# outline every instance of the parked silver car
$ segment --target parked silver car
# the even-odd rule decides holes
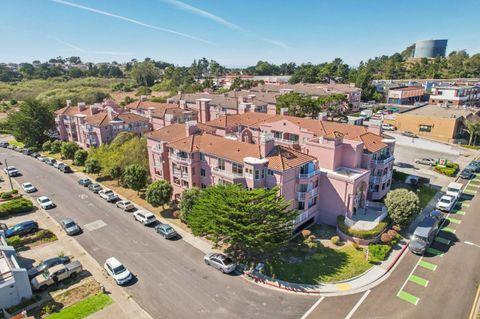
[[[204,258],[205,263],[219,270],[224,273],[230,273],[234,271],[236,269],[237,265],[231,258],[225,255],[218,253],[208,253]]]

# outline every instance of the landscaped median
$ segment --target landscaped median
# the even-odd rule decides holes
[[[25,198],[17,198],[8,201],[4,203],[0,204],[0,217],[5,217],[9,215],[19,213],[31,211],[33,209],[33,205],[31,201]]]

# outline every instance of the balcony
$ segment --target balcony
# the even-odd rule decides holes
[[[297,225],[303,222],[312,217],[317,209],[317,206],[319,205],[317,205],[311,208],[300,211],[299,210],[299,214],[295,220],[295,224]]]
[[[274,138],[275,141],[281,143],[292,145],[294,144],[298,144],[300,142],[297,140],[291,140],[280,138]]]
[[[370,182],[374,184],[383,184],[383,183],[388,181],[392,176],[392,172],[390,170],[388,173],[380,176],[370,176]]]
[[[308,191],[298,191],[297,194],[297,199],[300,201],[304,201],[306,198],[308,194],[309,197],[313,197],[318,195],[318,188],[314,188]]]
[[[212,168],[212,172],[213,172],[218,175],[226,177],[233,179],[234,178],[243,178],[243,174],[239,174],[223,170],[217,167],[213,167],[215,168]]]
[[[189,179],[189,173],[187,172],[183,172],[179,170],[173,170],[173,176],[180,177],[178,178],[185,179]]]
[[[311,172],[305,173],[299,173],[299,178],[302,179],[308,179],[315,176],[316,175],[321,171],[318,170],[316,170]]]
[[[394,156],[390,154],[391,155],[386,156],[382,156],[381,158],[374,160],[372,160],[372,163],[378,165],[382,165],[387,164],[393,161],[394,161]]]
[[[176,154],[170,153],[169,156],[170,159],[181,162],[186,163],[192,164],[190,163],[192,162],[191,159],[188,157],[186,157],[180,156]]]

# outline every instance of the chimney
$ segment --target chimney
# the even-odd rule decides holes
[[[251,104],[249,103],[240,103],[238,106],[238,114],[243,114],[249,112],[250,108],[251,108]]]
[[[210,121],[210,99],[203,98],[201,99],[197,99],[196,101],[197,103],[197,107],[199,111],[199,119],[201,123],[205,123],[209,121]]]
[[[267,114],[271,115],[275,115],[276,113],[276,106],[272,104],[268,104],[267,107]]]
[[[66,100],[66,103],[67,107],[71,106],[71,100]]]
[[[143,102],[147,101],[147,96],[145,95],[141,95],[140,97],[140,101]]]
[[[96,106],[95,105],[91,105],[90,108],[90,115],[93,116],[93,115],[98,113],[99,112],[99,108]]]
[[[106,107],[107,115],[109,119],[110,120],[112,120],[113,119],[112,114],[112,108],[110,107]]]
[[[321,121],[327,121],[328,117],[328,113],[326,112],[321,112],[320,114],[319,112],[318,119]]]
[[[179,106],[181,109],[185,109],[187,108],[186,103],[186,101],[184,100],[179,100]]]
[[[81,112],[85,110],[86,108],[86,104],[83,102],[79,102],[77,103],[78,109],[78,111]],[[67,104],[68,106],[68,103]]]
[[[186,136],[190,136],[194,135],[198,132],[197,121],[191,120],[193,121],[189,121],[185,122],[186,130]]]
[[[274,141],[273,134],[266,132],[262,132],[260,135],[260,151],[262,158],[264,158],[272,151],[275,146]]]

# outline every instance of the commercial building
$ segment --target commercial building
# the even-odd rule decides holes
[[[425,106],[408,110],[401,113],[396,113],[388,116],[383,123],[394,125],[399,131],[410,131],[422,137],[431,139],[443,142],[454,143],[466,142],[465,118],[473,114],[478,114],[478,109],[465,109],[462,107],[447,107],[439,105],[434,105],[430,104]]]
[[[99,146],[102,144],[111,142],[120,132],[130,132],[140,134],[151,131],[152,127],[148,118],[129,112],[124,112],[114,101],[109,100],[91,105],[80,102],[75,107],[69,100],[65,107],[55,111],[55,123],[60,139],[64,141],[71,141],[77,143],[80,147],[85,148]]]
[[[429,103],[432,104],[443,104],[453,106],[480,106],[480,86],[471,86],[467,85],[463,86],[455,85],[450,86],[438,86],[432,88]]]
[[[422,41],[417,41],[415,44],[414,58],[434,58],[438,56],[445,57],[448,40],[424,40]]]
[[[295,224],[298,230],[313,222],[321,222],[334,225],[338,215],[351,216],[363,210],[367,199],[380,199],[387,193],[391,185],[394,145],[394,140],[382,136],[380,127],[372,127],[368,129],[364,127],[288,116],[250,112],[242,114],[224,116],[200,125],[193,121],[182,124],[174,124],[147,134],[147,142],[151,175],[153,179],[166,179],[174,186],[174,196],[178,198],[184,190],[195,186],[204,188],[211,185],[232,184],[240,184],[247,188],[279,187],[280,193],[287,200],[292,202],[292,207],[300,211]]]
[[[14,306],[32,297],[32,292],[27,270],[19,266],[14,247],[8,246],[4,235],[4,231],[0,229],[0,309]]]
[[[387,103],[392,104],[408,105],[412,105],[417,102],[422,102],[428,100],[428,96],[423,86],[399,86],[393,87],[388,90]]]

